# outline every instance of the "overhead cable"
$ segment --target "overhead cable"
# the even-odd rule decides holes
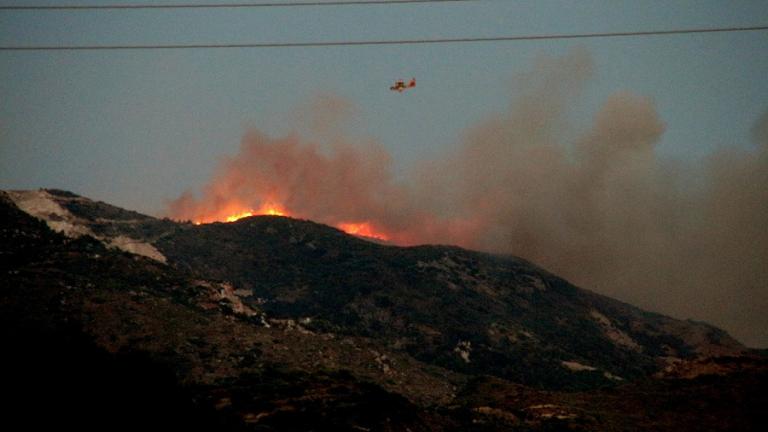
[[[176,9],[249,8],[278,7],[336,6],[369,5],[393,5],[435,3],[455,3],[484,1],[482,0],[350,0],[346,1],[305,1],[283,2],[258,2],[193,4],[188,3],[168,4],[143,4],[139,3],[129,4],[98,5],[78,4],[48,5],[14,5],[0,6],[0,11],[5,10],[27,11],[32,10],[68,10],[72,11],[81,10],[115,10],[138,9]]]
[[[762,31],[768,30],[768,26],[697,28],[647,31],[563,34],[550,34],[485,37],[383,40],[341,41],[243,43],[180,44],[148,44],[126,45],[58,45],[0,46],[0,51],[65,51],[88,50],[157,50],[190,49],[285,48],[316,47],[360,46],[395,45],[446,44],[459,43],[502,42],[599,38],[638,37],[707,33]]]

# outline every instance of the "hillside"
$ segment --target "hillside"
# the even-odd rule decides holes
[[[707,424],[717,430],[748,430],[760,423],[757,412],[767,399],[760,389],[766,382],[766,362],[718,329],[703,323],[677,320],[642,310],[574,286],[520,258],[490,255],[447,246],[395,247],[373,243],[316,223],[281,217],[257,216],[226,224],[196,225],[152,218],[61,191],[4,192],[0,200],[4,284],[1,299],[2,327],[9,344],[6,370],[21,371],[11,389],[48,407],[72,387],[91,389],[91,397],[70,400],[58,409],[74,420],[87,404],[102,407],[103,418],[127,415],[141,427],[143,415],[158,410],[152,400],[174,400],[159,421],[173,423],[179,418],[201,428],[281,430],[462,430],[469,428],[536,430],[615,430],[629,414],[633,428],[623,424],[621,430],[679,430]],[[658,403],[659,394],[676,403],[668,410]],[[719,419],[715,424],[700,412],[704,406]]]

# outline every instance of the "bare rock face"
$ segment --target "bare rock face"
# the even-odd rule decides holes
[[[368,242],[323,225],[283,217],[257,216],[235,222],[198,225],[157,219],[59,190],[0,192],[0,329],[7,344],[2,366],[10,391],[22,395],[8,411],[26,419],[47,411],[60,424],[99,428],[109,419],[124,418],[128,429],[160,427],[211,430],[358,430],[397,431],[492,430],[759,430],[758,412],[765,406],[766,369],[763,354],[749,351],[723,331],[703,323],[677,320],[645,311],[574,286],[521,258],[485,254],[446,246],[395,247]],[[700,413],[704,403],[716,418]]]
[[[166,259],[152,244],[143,239],[137,239],[120,233],[123,231],[130,232],[131,228],[154,219],[150,217],[127,211],[102,203],[97,203],[82,197],[66,192],[53,190],[41,190],[32,191],[10,191],[6,192],[7,197],[21,210],[45,222],[53,230],[61,233],[68,237],[75,238],[87,235],[98,239],[108,246],[120,249],[130,253],[145,256],[165,264]],[[97,211],[93,216],[78,210],[88,207]],[[105,225],[117,228],[110,232],[103,232],[98,228]],[[105,213],[105,217],[95,216],[101,213]],[[70,209],[75,209],[77,214],[73,213]]]

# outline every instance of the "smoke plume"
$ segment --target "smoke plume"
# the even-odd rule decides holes
[[[561,58],[544,58],[517,85],[526,90],[512,101],[508,109],[465,131],[457,147],[446,154],[421,163],[403,178],[395,179],[390,154],[373,140],[345,135],[342,121],[355,110],[349,102],[327,94],[297,112],[302,124],[314,134],[310,141],[297,134],[277,139],[253,130],[244,135],[239,153],[223,161],[198,198],[188,192],[170,204],[170,217],[200,221],[224,220],[228,214],[278,203],[288,214],[334,225],[366,222],[396,244],[442,243],[523,256],[582,286],[648,309],[683,318],[694,318],[722,326],[747,344],[768,346],[768,144],[768,111],[758,119],[753,131],[756,147],[751,150],[722,149],[691,167],[660,158],[655,149],[666,127],[650,99],[628,92],[618,92],[606,100],[586,132],[574,133],[568,122],[568,108],[574,104],[593,73],[593,63],[587,52],[576,50]]]

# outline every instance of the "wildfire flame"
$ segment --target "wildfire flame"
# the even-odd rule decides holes
[[[230,223],[247,217],[264,215],[277,216],[292,216],[283,206],[275,203],[269,202],[256,209],[244,210],[235,212],[223,217],[212,216],[193,222],[197,225],[214,222],[225,222]],[[337,228],[349,234],[364,237],[385,241],[389,240],[388,236],[377,230],[368,222],[360,222],[358,223],[340,223],[336,225]]]
[[[372,238],[385,241],[388,240],[388,236],[380,232],[378,232],[372,227],[370,223],[366,222],[360,223],[341,223],[337,225],[337,229],[338,228],[345,232],[349,234],[366,237]]]
[[[245,212],[229,216],[226,217],[226,222],[234,222],[238,220],[247,217],[252,216],[255,214],[253,212],[247,211],[249,212]]]

